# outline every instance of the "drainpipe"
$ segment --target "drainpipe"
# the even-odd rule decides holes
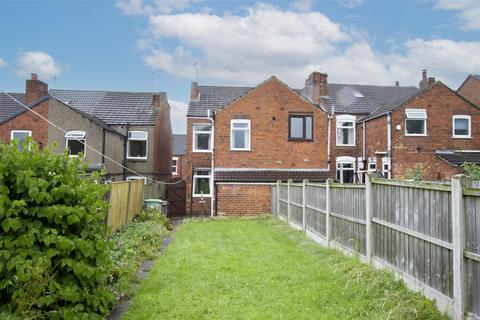
[[[106,129],[104,128],[102,128],[102,161],[102,165],[105,166],[105,154],[106,148],[105,144],[106,140]]]
[[[208,116],[208,119],[211,121],[212,125],[211,146],[211,183],[210,187],[211,195],[211,210],[210,214],[211,218],[213,218],[215,214],[214,204],[215,202],[215,193],[216,195],[215,188],[214,176],[215,162],[215,119],[214,121],[215,111],[212,116],[210,108],[207,112]]]
[[[362,122],[363,132],[363,138],[362,155],[362,160],[365,161],[366,159],[366,130],[365,121]]]
[[[387,114],[387,156],[389,160],[389,169],[386,177],[390,179],[392,176],[392,141],[391,120],[391,112],[390,112],[388,113]]]
[[[332,105],[332,114],[327,114],[328,123],[327,140],[327,170],[330,171],[331,155],[331,122],[333,118],[334,120],[335,107],[336,106]]]
[[[123,163],[124,161],[123,177],[124,182],[127,178],[127,167],[128,169],[127,160],[127,148],[129,129],[130,126],[128,122],[126,126],[126,135],[124,138],[124,158]]]

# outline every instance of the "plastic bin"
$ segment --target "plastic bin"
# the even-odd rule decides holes
[[[168,212],[168,202],[164,200],[158,199],[146,199],[145,198],[144,203],[145,208],[153,208],[160,209],[162,213],[166,214],[167,216]]]

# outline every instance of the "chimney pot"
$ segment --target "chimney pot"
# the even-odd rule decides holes
[[[327,79],[329,74],[317,72],[312,72],[306,80],[305,83],[305,90],[307,94],[315,104],[320,103],[321,97],[328,95],[328,83]]]
[[[31,73],[31,80],[38,80],[38,75],[34,73]]]
[[[191,85],[191,98],[189,98],[193,101],[197,101],[199,98],[199,93],[198,86],[197,82],[192,82]]]
[[[155,93],[153,94],[152,95],[152,105],[154,112],[159,112],[161,108],[161,103],[160,94],[156,93]]]
[[[422,71],[422,80],[426,80],[427,78],[427,71],[428,70],[424,69]]]
[[[398,87],[399,87],[399,81],[395,81],[395,86]]]

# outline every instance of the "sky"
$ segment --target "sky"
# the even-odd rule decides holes
[[[480,0],[293,0],[289,1],[129,0],[0,0],[0,91],[24,92],[26,78],[34,72],[52,88],[127,91],[167,91],[172,111],[172,126],[175,133],[185,133],[185,115],[190,95],[190,83],[197,80],[200,85],[232,85],[255,86],[274,74],[292,88],[303,88],[305,78],[313,71],[327,72],[329,83],[344,83],[392,85],[398,80],[401,85],[418,85],[422,69],[454,89],[458,88],[467,75],[480,73]]]

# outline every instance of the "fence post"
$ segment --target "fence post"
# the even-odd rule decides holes
[[[287,182],[287,195],[288,193],[287,200],[287,222],[288,226],[290,224],[291,212],[291,208],[290,203],[291,197],[290,193],[291,187],[292,179],[289,179]]]
[[[302,201],[303,199],[302,205],[303,203],[302,210],[302,224],[303,231],[304,235],[306,232],[306,185],[308,182],[307,178],[303,180],[302,193]]]
[[[280,214],[280,191],[281,181],[279,180],[277,180],[276,193],[276,214],[278,218]]]
[[[333,181],[330,178],[326,180],[326,233],[326,237],[327,245],[330,246],[331,234],[331,215],[330,217],[331,209],[331,192],[330,183]]]
[[[131,189],[131,185],[132,181],[129,181],[127,182],[128,186],[127,204],[126,206],[125,223],[126,225],[129,222],[128,217],[129,219],[130,201]]]
[[[366,254],[367,262],[370,263],[372,262],[373,250],[373,235],[372,228],[373,206],[373,199],[372,184],[373,176],[371,173],[367,173],[366,176],[365,190],[366,212]]]
[[[451,188],[452,204],[452,228],[453,256],[453,299],[454,319],[464,319],[466,300],[466,293],[465,270],[464,260],[465,238],[465,215],[463,199],[463,188],[466,183],[466,176],[462,175],[457,175],[452,178]]]

